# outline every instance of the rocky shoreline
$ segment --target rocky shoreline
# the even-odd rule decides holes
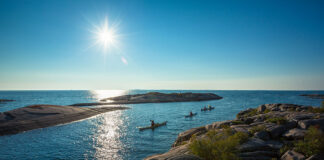
[[[101,105],[122,104],[130,104],[149,103],[157,103],[178,102],[188,102],[197,101],[218,100],[223,98],[213,93],[193,93],[189,92],[185,93],[168,93],[170,94],[155,92],[151,92],[143,94],[126,95],[108,98],[107,98],[100,100],[102,102],[96,103],[83,103],[73,104],[69,106],[90,106]]]
[[[304,146],[318,144],[323,150],[323,140],[319,139],[311,140],[311,144],[303,144],[310,138],[317,138],[309,135],[316,131],[317,136],[321,137],[324,136],[324,108],[305,106],[290,104],[265,104],[256,108],[252,108],[239,112],[236,119],[232,120],[217,122],[208,125],[190,129],[179,134],[171,149],[165,153],[151,156],[146,158],[146,160],[160,160],[164,159],[181,160],[187,159],[189,160],[212,159],[214,158],[207,158],[199,157],[199,154],[194,154],[192,147],[198,147],[193,145],[206,143],[212,134],[219,135],[224,135],[224,132],[230,131],[231,136],[234,135],[246,135],[246,137],[240,139],[241,141],[235,148],[236,152],[232,155],[238,159],[247,160],[271,160],[275,159],[290,160],[301,160],[305,159],[310,160],[315,160],[324,159],[323,155],[324,150],[317,151],[319,149],[313,146],[313,148]],[[206,144],[199,147],[208,148]],[[310,152],[303,150],[311,150]],[[301,153],[302,151],[306,153]]]
[[[52,126],[71,122],[87,118],[103,113],[111,111],[129,109],[126,107],[113,107],[91,108],[87,108],[68,106],[46,105],[31,105],[33,106],[28,106],[20,108],[5,112],[0,112],[0,136],[11,134],[16,134],[21,132],[30,130],[35,129],[48,127]]]

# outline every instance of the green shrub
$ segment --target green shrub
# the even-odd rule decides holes
[[[249,131],[252,135],[257,132],[264,131],[266,130],[266,127],[263,125],[258,125],[260,126],[255,126],[250,129],[249,130]]]
[[[303,140],[300,140],[294,143],[294,150],[298,152],[302,153],[307,157],[308,157],[315,154],[321,153],[321,151],[324,151],[324,133],[319,129],[315,126],[311,126],[307,131]]]
[[[263,113],[269,113],[270,111],[270,109],[265,109]]]
[[[324,113],[324,101],[322,101],[321,107],[310,107],[307,111],[314,113]]]
[[[237,160],[239,159],[237,155],[238,152],[237,147],[240,144],[245,142],[248,138],[248,134],[241,132],[236,132],[235,134],[231,128],[227,128],[222,131],[223,132],[217,131],[210,131],[206,134],[208,138],[197,140],[195,137],[192,141],[189,146],[190,151],[194,154],[204,159],[209,160],[229,160],[227,159]]]
[[[232,125],[245,124],[243,121],[237,120],[235,120],[231,122],[232,124]]]
[[[250,117],[258,114],[257,111],[257,109],[252,109],[252,110],[244,114],[244,117]]]
[[[266,119],[266,122],[275,123],[279,125],[281,124],[285,124],[287,121],[285,118],[281,117],[272,117],[274,118],[270,118]]]
[[[290,145],[285,145],[281,148],[280,149],[280,155],[282,155],[289,150],[293,149],[293,145],[292,144]]]
[[[225,129],[229,128],[231,127],[227,124],[222,124],[221,123],[220,128]]]

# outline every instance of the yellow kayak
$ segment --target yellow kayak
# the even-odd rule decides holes
[[[139,130],[142,131],[148,129],[154,129],[158,127],[163,126],[167,124],[167,121],[161,123],[157,123],[153,126],[140,127]]]

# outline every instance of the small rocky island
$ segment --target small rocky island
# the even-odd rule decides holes
[[[0,136],[11,134],[15,134],[17,133],[34,129],[47,127],[79,120],[94,116],[102,113],[111,111],[127,109],[129,108],[125,107],[113,107],[91,108],[87,108],[68,106],[46,105],[33,105],[24,107],[5,112],[0,112]]]
[[[146,158],[146,160],[163,160],[167,159],[178,160],[199,160],[203,159],[212,160],[238,159],[245,160],[272,160],[276,159],[287,160],[323,160],[324,148],[324,105],[322,108],[289,104],[267,104],[254,108],[248,109],[237,114],[237,118],[234,120],[222,121],[188,130],[179,134],[171,149],[167,152],[163,154],[155,155]]]
[[[9,102],[13,102],[15,100],[4,99],[0,99],[0,103]]]
[[[170,93],[170,94],[155,92],[148,92],[150,93],[142,94],[126,95],[108,98],[102,99],[100,103],[81,103],[70,105],[73,106],[88,106],[99,105],[120,104],[129,104],[148,103],[155,103],[176,102],[185,102],[196,101],[217,100],[222,99],[222,97],[212,93],[193,93],[189,92],[185,93]]]
[[[315,99],[324,99],[324,94],[301,94],[303,95],[299,95],[302,96],[307,97]]]

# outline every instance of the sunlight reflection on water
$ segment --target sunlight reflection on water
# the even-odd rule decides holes
[[[122,131],[121,131],[124,124],[122,123],[124,123],[121,117],[122,113],[122,111],[117,111],[113,112],[110,112],[103,115],[98,118],[97,127],[97,129],[94,134],[93,139],[95,151],[95,155],[94,155],[96,159],[122,159],[122,155],[119,153],[124,147],[120,139],[122,135]]]
[[[99,102],[102,99],[106,98],[119,96],[124,95],[128,92],[124,90],[92,90],[90,91],[94,98],[95,97]]]
[[[95,154],[94,155],[95,159],[122,159],[121,151],[122,153],[122,151],[125,147],[121,141],[121,137],[123,132],[120,130],[122,130],[124,126],[124,122],[122,119],[122,111],[113,111],[115,112],[110,112],[100,115],[96,124],[95,125],[97,126],[95,131],[94,132],[93,138],[92,138],[95,150]],[[94,91],[90,91],[93,96],[94,97],[98,100],[100,100],[106,98],[118,96],[123,95],[127,93],[127,91],[123,90],[92,90]]]

